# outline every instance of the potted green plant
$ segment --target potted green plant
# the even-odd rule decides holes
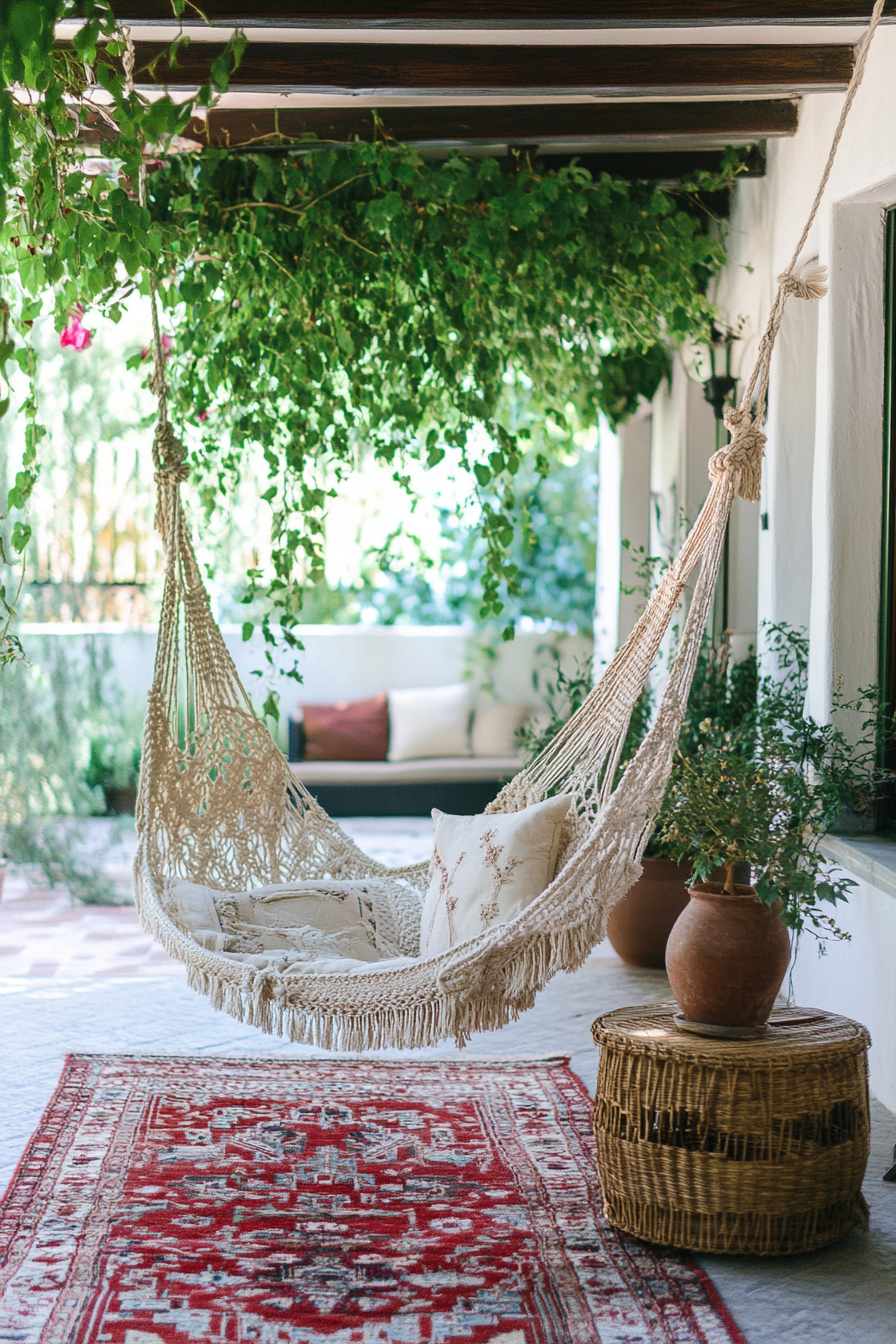
[[[733,1035],[763,1030],[790,958],[790,935],[806,929],[821,936],[845,937],[828,908],[846,899],[854,881],[832,873],[819,844],[845,807],[867,811],[881,785],[873,764],[880,731],[891,731],[882,721],[873,691],[864,691],[850,704],[837,695],[834,709],[863,716],[859,732],[852,740],[836,724],[820,724],[802,711],[805,683],[805,641],[793,632],[776,626],[770,631],[772,648],[778,656],[777,674],[761,680],[755,709],[732,731],[722,732],[708,720],[698,725],[691,749],[680,748],[656,832],[658,842],[672,856],[691,865],[694,879],[688,904],[670,934],[666,955],[667,972],[684,1021]],[[749,865],[752,883],[737,882],[739,864]]]
[[[89,758],[84,777],[89,787],[102,789],[106,813],[134,815],[139,774],[140,744],[124,725],[108,725],[102,735],[91,739],[89,749]]]
[[[615,951],[626,964],[659,970],[664,967],[667,940],[676,921],[688,903],[688,890],[693,868],[689,858],[677,859],[655,829],[642,860],[643,872],[624,898],[611,909],[607,923],[607,936]],[[733,731],[756,708],[757,666],[754,654],[732,665],[730,643],[726,637],[716,646],[707,641],[701,651],[673,769],[697,748],[701,724],[710,722],[720,731]],[[646,692],[633,715],[622,760],[623,766],[634,753],[649,725],[652,705]],[[743,864],[737,878],[749,881],[749,870],[743,871]]]

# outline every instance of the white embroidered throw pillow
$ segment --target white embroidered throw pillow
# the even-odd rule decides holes
[[[483,932],[493,924],[506,922],[538,896],[553,879],[561,838],[561,828],[570,806],[570,797],[560,795],[514,813],[465,816],[446,814],[433,808],[434,844],[429,886],[423,905],[421,924],[421,955],[434,956]]]

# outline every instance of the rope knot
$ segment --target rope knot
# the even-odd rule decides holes
[[[709,464],[709,473],[712,480],[720,479],[729,469],[735,473],[735,487],[741,498],[750,501],[758,501],[760,497],[761,475],[761,464],[766,442],[766,438],[750,410],[736,405],[725,410],[724,423],[731,436],[730,443],[712,455]]]
[[[186,449],[183,443],[175,434],[166,418],[157,423],[153,449],[157,485],[168,481],[178,484],[186,480],[190,474],[186,461]]]
[[[189,477],[189,468],[186,462],[186,449],[182,441],[177,438],[164,414],[157,424],[153,449],[154,462],[156,466],[155,481],[158,488],[155,524],[167,547],[171,533],[171,525],[178,509],[177,496],[177,487]],[[173,486],[172,495],[163,487]]]
[[[788,296],[814,301],[824,298],[828,292],[828,270],[826,266],[815,263],[805,263],[797,273],[787,272],[778,277],[778,282]]]
[[[161,467],[155,474],[156,484],[160,486],[167,483],[181,484],[189,478],[189,468],[186,463],[182,462]]]

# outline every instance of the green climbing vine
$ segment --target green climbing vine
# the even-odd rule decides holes
[[[532,424],[510,427],[508,383],[521,376],[536,389],[535,409],[563,425],[570,401],[587,423],[602,411],[616,424],[654,391],[668,365],[668,349],[706,328],[712,311],[705,294],[710,277],[724,263],[723,247],[687,194],[591,174],[574,164],[551,171],[525,157],[428,161],[406,146],[383,139],[349,145],[238,154],[217,148],[178,157],[150,180],[150,208],[165,227],[169,283],[164,292],[176,345],[171,368],[182,422],[194,424],[193,462],[211,508],[234,487],[253,445],[262,444],[268,477],[258,492],[272,505],[273,574],[251,574],[247,602],[263,587],[270,606],[264,624],[270,640],[272,618],[287,628],[300,612],[304,584],[320,575],[326,502],[364,450],[388,465],[407,488],[409,457],[435,467],[448,455],[476,498],[483,541],[480,617],[497,619],[519,591],[519,570],[509,557],[514,538],[529,522],[514,483],[527,452],[542,475],[552,467]]]
[[[132,294],[146,292],[149,269],[162,265],[167,232],[138,200],[138,176],[148,150],[164,155],[196,110],[210,105],[238,63],[246,39],[238,32],[211,65],[209,81],[192,99],[177,103],[166,95],[149,100],[133,88],[127,76],[128,41],[106,0],[10,0],[0,8],[0,417],[17,412],[25,417],[25,449],[5,499],[0,501],[0,664],[22,656],[13,621],[31,534],[27,510],[40,470],[41,427],[31,332],[37,319],[49,309],[75,351],[90,342],[84,315],[97,311],[116,319]],[[81,19],[68,43],[56,44],[56,24],[65,19]],[[25,376],[29,389],[21,403],[14,404],[16,371]],[[172,0],[173,17],[182,15],[185,0]],[[184,37],[170,47],[169,58],[175,62]]]
[[[345,145],[269,145],[250,153],[214,148],[173,152],[197,106],[209,106],[238,64],[245,39],[238,33],[214,63],[209,84],[187,103],[145,98],[127,81],[128,47],[110,6],[97,0],[14,1],[5,8],[0,98],[0,284],[2,288],[0,374],[34,365],[28,334],[38,315],[52,305],[63,340],[76,351],[88,342],[91,313],[117,317],[133,294],[146,292],[150,269],[159,277],[175,416],[189,443],[194,483],[207,509],[220,509],[261,452],[266,476],[256,487],[270,511],[271,563],[250,569],[245,597],[270,642],[292,641],[306,585],[320,577],[327,502],[362,454],[374,454],[410,492],[409,462],[435,467],[446,458],[468,479],[483,538],[481,617],[504,620],[508,637],[520,584],[511,546],[531,526],[517,480],[527,454],[537,475],[552,470],[545,437],[508,414],[508,385],[519,378],[533,387],[532,412],[562,425],[571,403],[581,423],[603,413],[618,424],[662,378],[670,348],[707,330],[713,316],[707,285],[724,262],[724,246],[698,195],[733,178],[740,162],[732,152],[719,178],[700,177],[676,190],[590,174],[575,163],[553,170],[527,158],[430,160],[386,137]],[[40,418],[33,394],[20,410],[30,417],[27,448],[0,519],[6,575],[15,574],[29,543],[28,500],[40,466]],[[2,656],[15,657],[15,578],[3,586]],[[53,22],[76,15],[86,20],[67,49],[53,47]],[[147,165],[145,206],[137,197],[141,164]]]

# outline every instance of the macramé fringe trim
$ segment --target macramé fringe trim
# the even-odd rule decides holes
[[[376,962],[368,973],[347,976],[302,976],[301,972],[283,975],[228,962],[194,943],[164,913],[145,868],[137,874],[138,904],[143,924],[173,957],[185,963],[189,986],[209,999],[214,1008],[267,1033],[324,1049],[350,1052],[384,1048],[400,1043],[403,1048],[427,1047],[449,1038],[464,1047],[474,1033],[499,1029],[533,1006],[537,993],[560,971],[578,970],[602,935],[602,920],[594,917],[571,928],[534,935],[501,966],[489,972],[486,960],[480,981],[446,993],[440,989],[437,971],[442,959],[420,959],[415,965],[376,975]]]

